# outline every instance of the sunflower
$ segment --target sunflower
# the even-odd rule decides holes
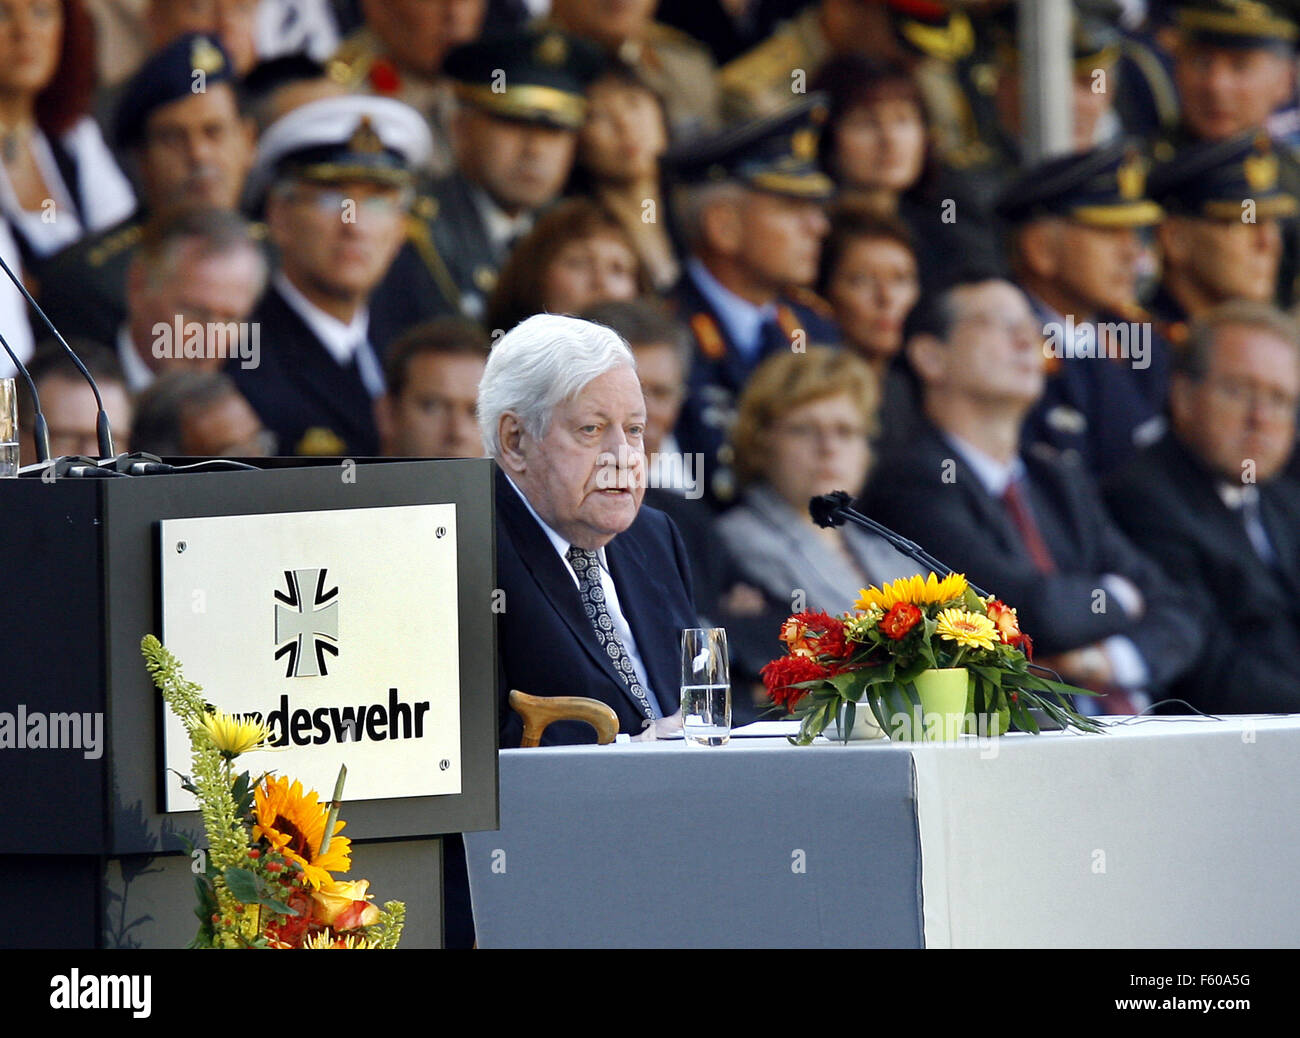
[[[903,602],[918,606],[950,602],[963,596],[967,588],[966,578],[961,574],[952,574],[940,579],[932,571],[926,579],[918,575],[899,579],[881,588],[871,587],[860,591],[855,607],[860,610],[871,610],[874,606],[886,611],[898,603]]]
[[[261,747],[270,740],[270,730],[264,723],[214,710],[204,715],[201,724],[201,729],[216,749],[228,760]]]
[[[956,643],[960,646],[988,650],[994,649],[997,636],[997,627],[987,616],[954,608],[942,610],[937,619],[936,634]]]
[[[300,781],[295,780],[291,786],[287,777],[268,778],[256,790],[256,820],[253,830],[254,839],[265,838],[274,850],[302,867],[307,882],[315,889],[329,879],[332,872],[346,872],[350,867],[350,840],[346,837],[333,835],[324,856],[318,852],[324,834],[328,811],[328,806],[317,802],[318,796],[314,790],[304,795]],[[344,827],[345,823],[338,819],[333,830],[337,834]]]

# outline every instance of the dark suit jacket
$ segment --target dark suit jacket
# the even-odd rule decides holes
[[[1198,597],[1211,619],[1209,631],[1193,666],[1169,691],[1207,712],[1300,711],[1300,486],[1285,477],[1259,485],[1261,517],[1278,558],[1278,568],[1271,568],[1254,552],[1240,513],[1229,509],[1218,495],[1215,476],[1169,434],[1106,482],[1106,501],[1119,523],[1172,577]]]
[[[862,505],[869,515],[919,543],[928,552],[1018,610],[1022,628],[1033,638],[1036,651],[1043,656],[1082,647],[1116,634],[1130,637],[1148,664],[1152,687],[1164,686],[1186,669],[1198,651],[1203,628],[1192,597],[1168,580],[1154,564],[1128,541],[1106,514],[1089,476],[1078,465],[1026,455],[1029,505],[1059,571],[1049,575],[1038,571],[1001,502],[989,495],[977,477],[932,425],[924,424],[913,443],[883,453],[869,483]],[[1127,577],[1143,592],[1146,613],[1134,622],[1116,602],[1096,598],[1100,578],[1107,572]]]
[[[227,370],[268,429],[278,436],[280,454],[304,453],[299,449],[308,430],[322,430],[314,435],[318,443],[333,439],[335,446],[322,452],[345,456],[374,456],[379,448],[370,395],[361,380],[354,362],[342,368],[272,285],[249,320],[260,324],[260,366],[246,369],[237,361],[230,362]]]
[[[522,720],[507,704],[512,689],[539,696],[576,695],[598,699],[610,705],[618,715],[622,733],[640,734],[644,715],[599,644],[575,584],[548,537],[500,470],[496,476],[497,581],[504,594],[503,610],[498,617],[498,657],[500,662],[501,746],[518,746],[522,731]],[[665,716],[676,713],[680,692],[680,630],[696,626],[689,565],[680,535],[666,515],[644,505],[632,525],[609,542],[605,551],[623,612],[631,627],[652,688]],[[576,721],[552,724],[544,734],[543,745],[595,742],[592,728]]]

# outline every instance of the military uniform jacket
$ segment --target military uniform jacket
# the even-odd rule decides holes
[[[793,335],[802,330],[805,345],[836,345],[840,339],[839,331],[831,319],[806,304],[787,299],[778,305],[779,334],[774,328],[754,358],[749,360],[733,343],[725,324],[687,271],[669,296],[679,319],[690,329],[694,342],[694,358],[688,380],[688,392],[675,433],[682,450],[688,452],[705,451],[711,459],[723,442],[734,414],[736,400],[753,371],[763,360],[782,349],[791,349]]]
[[[126,294],[127,271],[141,239],[146,215],[141,209],[118,224],[87,236],[58,253],[36,268],[40,302],[57,328],[67,337],[80,337],[111,344],[127,317]]]
[[[267,428],[278,436],[280,453],[337,456],[375,456],[379,450],[371,396],[362,381],[355,360],[342,367],[272,285],[250,319],[260,325],[260,365],[246,370],[237,359],[230,362],[228,372]]]

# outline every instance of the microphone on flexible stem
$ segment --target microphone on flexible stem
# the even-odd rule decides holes
[[[50,460],[50,446],[47,421],[44,416],[35,384],[26,366],[17,356],[2,335],[0,335],[0,344],[13,362],[17,371],[20,372],[27,384],[33,400],[35,412],[33,431],[37,456],[37,464],[44,464]]]
[[[814,522],[821,527],[841,526],[847,520],[880,536],[905,555],[941,576],[953,575],[953,569],[936,559],[914,542],[852,508],[852,498],[846,492],[838,491],[812,498],[809,504],[809,512]],[[987,592],[968,581],[969,587],[982,598],[990,597]]]
[[[81,360],[59,332],[19,278],[14,273],[2,256],[0,256],[0,267],[37,313],[45,325],[68,354],[78,369],[90,384],[98,407],[97,424],[97,435],[101,458],[113,458],[115,453],[109,421],[97,384]],[[48,461],[48,439],[47,437],[46,452]]]

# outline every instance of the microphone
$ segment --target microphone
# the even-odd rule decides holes
[[[98,386],[88,370],[81,360],[59,332],[19,278],[14,273],[2,256],[0,256],[0,267],[37,313],[45,325],[68,354],[78,369],[91,386],[98,408],[97,423],[97,434],[100,453],[103,458],[113,458],[115,453],[109,421]],[[48,461],[48,437],[47,435],[46,453]]]
[[[952,568],[936,559],[917,544],[852,508],[852,499],[844,490],[831,493],[814,497],[809,502],[809,512],[814,522],[820,527],[838,527],[848,521],[880,536],[905,555],[941,576],[954,574]],[[990,597],[988,593],[968,580],[969,587],[982,598]]]
[[[47,463],[50,457],[50,446],[47,422],[43,413],[35,384],[26,366],[17,356],[2,335],[0,335],[0,344],[13,362],[16,370],[20,373],[26,382],[33,399],[35,414],[33,429],[38,464]]]

